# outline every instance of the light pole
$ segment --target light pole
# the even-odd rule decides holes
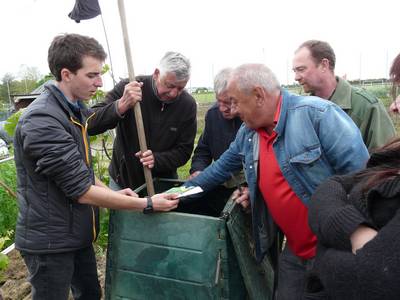
[[[9,109],[11,112],[11,99],[10,92],[9,81],[8,80],[6,81],[7,85],[8,92],[9,104]]]

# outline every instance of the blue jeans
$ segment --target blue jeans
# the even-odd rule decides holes
[[[29,272],[29,280],[32,286],[32,300],[67,300],[69,295],[70,287],[75,300],[97,300],[101,298],[101,288],[98,280],[95,254],[92,246],[78,250],[62,253],[40,254],[33,254],[21,251],[21,253]]]
[[[314,258],[307,260],[302,259],[293,254],[287,245],[286,245],[283,251],[279,257],[277,299],[280,300],[290,300],[303,299],[305,290],[306,282],[306,277],[307,273],[312,267],[314,262]]]

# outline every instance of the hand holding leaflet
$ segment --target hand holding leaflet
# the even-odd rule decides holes
[[[183,186],[178,186],[180,187],[174,187],[164,192],[165,193],[169,194],[173,193],[174,194],[178,194],[177,198],[180,198],[196,194],[203,192],[203,189],[199,186],[191,186],[187,187]]]

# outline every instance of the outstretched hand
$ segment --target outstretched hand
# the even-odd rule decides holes
[[[163,193],[165,194],[157,194],[151,197],[152,199],[153,205],[153,209],[156,211],[169,211],[178,207],[179,199],[177,199],[178,195],[179,194],[167,194]]]

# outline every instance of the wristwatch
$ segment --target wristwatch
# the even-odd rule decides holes
[[[146,197],[147,201],[147,206],[143,209],[143,213],[146,214],[152,213],[153,211],[153,207],[152,198],[149,196]]]

